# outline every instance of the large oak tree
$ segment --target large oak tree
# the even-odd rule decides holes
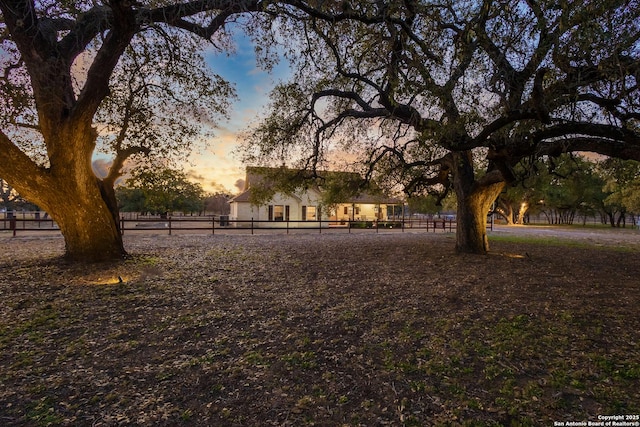
[[[239,16],[268,10],[268,5],[256,0],[236,1],[232,0],[177,2],[148,1],[63,1],[2,0],[0,4],[0,84],[2,116],[0,120],[0,176],[12,185],[20,194],[50,213],[60,227],[65,239],[67,257],[76,260],[120,259],[125,253],[119,231],[113,186],[130,156],[155,153],[163,155],[187,152],[189,141],[201,132],[193,123],[213,111],[225,110],[230,88],[218,78],[203,71],[201,57],[193,53],[202,41],[214,41],[213,46],[228,47],[220,35],[225,24]],[[111,167],[107,176],[97,177],[92,168],[92,160],[97,148],[111,155]]]
[[[354,2],[329,3],[328,7],[347,9],[359,17],[344,23],[297,16],[290,22],[291,39],[297,34],[305,35],[295,46],[299,69],[295,83],[278,87],[273,96],[273,113],[255,133],[247,148],[256,159],[281,159],[297,152],[301,165],[313,169],[326,165],[338,146],[347,158],[357,152],[367,176],[390,179],[410,193],[435,186],[455,191],[458,202],[457,250],[484,254],[488,249],[485,214],[506,183],[513,179],[512,167],[522,158],[574,151],[591,151],[615,157],[640,159],[639,105],[640,47],[640,7],[637,1],[574,2],[537,0],[429,1],[406,0],[380,3]],[[485,168],[480,173],[474,168],[474,158],[484,160]],[[370,16],[383,16],[382,22],[371,22]]]

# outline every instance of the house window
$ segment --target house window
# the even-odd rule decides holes
[[[274,208],[273,213],[273,220],[276,221],[284,221],[284,206],[282,205],[275,205]]]
[[[317,219],[317,210],[315,206],[302,206],[302,219],[305,221],[316,221]]]
[[[290,211],[290,205],[269,205],[268,209],[269,213],[269,221],[289,221]]]
[[[344,206],[344,215],[348,215],[348,206]]]

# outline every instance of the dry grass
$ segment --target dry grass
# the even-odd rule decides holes
[[[2,239],[4,250],[0,256],[0,419],[1,425],[218,425],[222,426],[457,425],[551,425],[552,421],[595,420],[598,414],[640,414],[640,321],[637,311],[640,304],[640,250],[632,240],[621,253],[613,240],[577,246],[558,241],[534,243],[498,237],[489,256],[454,255],[452,234],[357,234],[353,235],[187,236],[134,236],[125,241],[134,259],[121,264],[90,266],[65,265],[60,259],[64,243],[59,237]]]

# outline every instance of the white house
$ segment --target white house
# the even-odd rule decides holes
[[[251,221],[258,222],[267,221],[272,222],[271,227],[279,225],[293,227],[319,227],[319,219],[325,222],[329,218],[321,212],[321,198],[319,192],[312,190],[295,194],[276,193],[269,201],[263,204],[255,204],[251,199],[251,189],[247,188],[240,194],[230,200],[230,222],[238,227],[249,226]]]
[[[253,220],[254,225],[265,226],[264,222],[269,222],[268,227],[323,227],[345,225],[352,221],[380,222],[392,220],[394,215],[403,204],[400,200],[386,197],[361,194],[339,203],[334,203],[329,206],[323,206],[322,190],[317,187],[310,187],[306,189],[296,189],[290,192],[276,192],[270,196],[266,202],[257,202],[260,191],[265,188],[269,188],[269,173],[275,169],[248,167],[243,191],[238,195],[230,200],[230,223],[238,227],[250,227]]]
[[[336,204],[330,213],[330,220],[334,220],[342,224],[348,221],[379,222],[383,222],[399,220],[402,215],[402,201],[398,199],[364,193],[350,198],[344,202]]]

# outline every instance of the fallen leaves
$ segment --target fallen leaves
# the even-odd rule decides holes
[[[61,239],[8,240],[0,262],[0,420],[5,425],[296,425],[497,425],[519,421],[537,425],[564,418],[587,419],[601,413],[637,413],[640,395],[636,385],[640,375],[640,321],[637,315],[640,269],[633,257],[602,249],[505,242],[492,245],[501,256],[480,257],[453,254],[450,236],[382,233],[376,235],[160,236],[127,238],[133,259],[119,264],[76,266],[60,262]]]

